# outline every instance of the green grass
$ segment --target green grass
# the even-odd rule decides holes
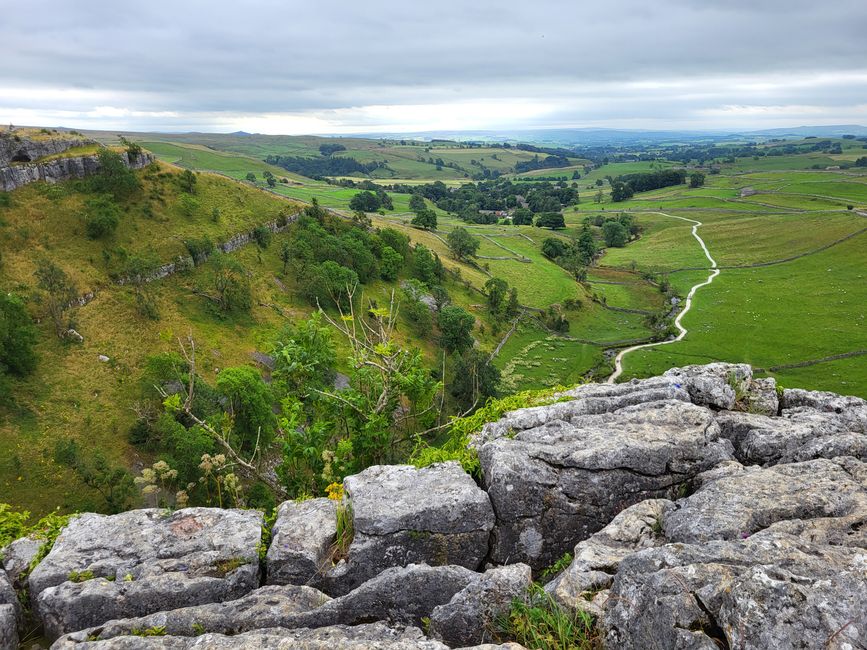
[[[625,358],[624,368],[629,376],[654,374],[672,366],[720,360],[749,363],[763,367],[800,362],[864,348],[864,327],[867,323],[867,274],[863,262],[864,240],[861,236],[821,253],[788,263],[759,269],[723,271],[713,284],[700,290],[692,309],[682,321],[690,333],[683,341],[662,347],[636,351]],[[859,372],[844,385],[841,379],[816,370],[808,369],[793,371],[801,387],[850,392],[867,397],[867,384],[861,381],[863,373]],[[845,367],[856,366],[862,358],[838,364]],[[788,381],[788,372],[782,372],[779,377]]]
[[[584,375],[601,361],[602,351],[600,347],[583,344],[550,334],[531,324],[522,324],[506,343],[495,361],[502,374],[502,388],[505,393],[511,393],[539,387],[549,387],[579,383]]]

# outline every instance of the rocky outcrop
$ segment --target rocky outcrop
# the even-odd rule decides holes
[[[26,132],[18,132],[5,130],[0,133],[0,168],[7,167],[14,164],[31,163],[48,156],[62,154],[71,148],[96,144],[94,140],[70,134],[39,134],[34,136]]]
[[[261,538],[262,515],[255,511],[190,508],[171,513],[160,509],[137,510],[111,516],[87,514],[74,518],[58,538],[49,554],[30,574],[29,587],[34,609],[44,626],[46,635],[50,638],[98,624],[110,619],[143,615],[184,606],[236,599],[259,586],[258,546]]]
[[[493,641],[493,632],[497,627],[498,619],[507,614],[513,601],[525,599],[532,580],[530,567],[521,563],[490,569],[453,596],[448,603],[435,608],[430,617],[430,632],[434,637],[443,641],[452,647],[483,643]]]
[[[503,437],[484,444],[479,451],[484,482],[497,516],[492,542],[491,559],[498,563],[524,561],[537,570],[551,564],[576,544],[602,528],[622,509],[647,498],[676,498],[696,475],[733,456],[731,442],[721,438],[712,412],[708,408],[677,400],[669,399],[633,405],[597,415],[571,415],[565,420],[559,411],[556,418],[516,434],[513,438]]]
[[[44,162],[12,165],[0,168],[0,191],[12,191],[32,182],[41,181],[52,183],[81,178],[92,175],[98,172],[100,168],[99,157],[94,155],[53,158]],[[132,169],[141,169],[155,160],[152,154],[145,152],[135,156],[122,152],[120,154],[125,164]]]
[[[336,523],[336,502],[326,497],[303,501],[287,501],[280,505],[272,532],[272,539],[267,554],[267,583],[274,585],[302,585],[321,586],[326,571],[330,568],[337,527]]]
[[[754,378],[748,366],[715,364],[675,369],[660,377],[614,386],[586,385],[557,395],[555,403],[505,414],[474,437],[482,472],[481,487],[454,462],[425,467],[377,466],[345,479],[343,502],[315,499],[281,504],[260,575],[258,557],[261,515],[249,511],[197,509],[176,511],[140,510],[113,516],[83,515],[70,524],[28,580],[35,611],[51,637],[64,633],[56,648],[302,647],[307,648],[446,648],[496,641],[497,623],[516,599],[536,598],[529,581],[570,550],[572,562],[544,588],[561,606],[592,614],[607,648],[867,648],[867,402],[826,393],[778,389],[773,381]],[[0,576],[0,639],[14,633],[19,610]],[[33,545],[20,540],[7,549],[7,567],[19,585]],[[352,523],[354,535],[348,549],[335,547],[338,513]]]
[[[0,649],[16,648],[18,644],[18,635],[17,631],[22,619],[22,609],[11,581],[6,574],[4,570],[0,569]]]
[[[333,595],[346,593],[389,567],[421,562],[433,565],[457,565],[476,570],[487,557],[490,532],[494,524],[494,514],[488,496],[455,461],[420,469],[410,466],[374,466],[344,480],[347,504],[353,517],[354,536],[348,551],[348,557],[328,572],[325,578],[325,591]]]

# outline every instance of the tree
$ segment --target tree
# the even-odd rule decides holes
[[[469,233],[465,228],[458,226],[451,231],[447,236],[447,243],[451,251],[457,260],[462,260],[471,257],[475,255],[480,245],[480,240]]]
[[[140,314],[150,319],[155,320],[159,318],[159,314],[154,293],[151,289],[151,281],[159,263],[151,257],[132,255],[126,262],[123,273],[126,283],[133,287],[137,309]]]
[[[855,166],[860,167],[867,167],[867,156],[862,156],[864,157],[860,157],[854,162]]]
[[[484,289],[487,294],[488,305],[493,312],[498,312],[503,304],[508,290],[508,285],[506,281],[500,278],[490,278],[485,282]]]
[[[584,264],[586,265],[590,264],[596,255],[597,249],[596,243],[589,225],[585,224],[578,239],[577,246],[578,251],[583,259]]]
[[[449,391],[463,410],[470,410],[486,401],[490,397],[497,397],[500,378],[500,372],[493,364],[489,355],[478,350],[471,348],[455,355],[453,371],[453,378]]]
[[[690,174],[689,179],[689,188],[697,188],[703,186],[705,183],[705,174],[697,171]]]
[[[426,204],[422,195],[415,193],[413,193],[410,198],[409,203],[409,207],[411,211],[416,212],[426,209]]]
[[[50,316],[54,324],[57,336],[63,338],[69,328],[64,316],[66,312],[77,297],[77,287],[64,271],[47,259],[43,259],[37,262],[37,269],[35,273],[37,279],[38,287],[46,293],[45,299]]]
[[[119,223],[121,212],[120,208],[107,193],[87,200],[85,204],[85,231],[89,239],[97,239],[113,234]]]
[[[512,215],[512,221],[513,225],[532,225],[533,221],[533,213],[529,209],[521,207],[515,210]]]
[[[513,287],[509,291],[508,298],[504,312],[505,318],[511,319],[517,316],[520,310],[520,305],[518,299],[518,292],[517,288]]]
[[[320,299],[330,300],[336,305],[342,308],[349,308],[348,303],[359,281],[357,273],[351,269],[345,267],[331,260],[327,260],[320,265],[317,270],[315,298]]]
[[[123,200],[139,189],[140,185],[138,179],[124,161],[120,154],[109,149],[101,149],[98,155],[99,171],[91,177],[90,182],[91,189],[97,193],[111,194],[117,200]]]
[[[266,181],[268,185],[271,189],[275,187],[277,182],[273,175],[268,177],[267,177]]]
[[[403,257],[391,247],[387,245],[383,247],[381,254],[380,273],[381,278],[388,281],[396,280],[404,262]]]
[[[33,370],[36,364],[36,355],[33,349],[36,339],[36,331],[22,299],[14,294],[0,293],[0,401],[4,400],[2,395],[8,395],[8,391],[4,386],[4,376],[8,374],[22,376]]]
[[[604,223],[602,227],[603,235],[607,247],[624,247],[628,239],[628,231],[619,221],[609,220]]]
[[[246,175],[246,179],[247,181],[255,183],[256,181],[256,176],[254,172],[248,172]]]
[[[285,275],[287,271],[287,267],[292,257],[292,251],[290,243],[284,239],[281,246],[280,257],[282,264],[283,274]]]
[[[444,271],[443,265],[438,256],[421,244],[417,244],[414,249],[413,254],[413,269],[415,277],[419,279],[429,287],[437,285],[443,277]]]
[[[273,400],[270,389],[256,370],[248,365],[223,369],[218,375],[216,381],[216,388],[224,400],[226,412],[231,421],[231,429],[234,437],[232,441],[238,450],[250,454],[255,454],[258,449],[266,449],[272,442],[276,425],[276,419],[272,409]]]
[[[178,182],[181,190],[189,194],[196,193],[197,175],[189,169],[185,169],[178,177]]]
[[[377,195],[369,191],[363,191],[354,195],[350,202],[349,209],[367,212],[375,212],[381,208],[381,202]]]
[[[119,136],[119,139],[122,146],[124,146],[127,153],[130,158],[136,158],[142,154],[142,148],[137,142],[133,142],[122,136]]]
[[[274,369],[272,376],[279,391],[287,393],[293,393],[305,398],[314,389],[326,389],[334,383],[336,355],[330,327],[323,324],[322,314],[317,312],[308,319],[294,325],[287,325],[278,337],[273,346]]]
[[[412,224],[428,230],[436,230],[437,226],[437,215],[433,210],[425,208],[418,211],[412,220]]]
[[[631,186],[621,181],[614,181],[611,186],[611,200],[614,202],[620,202],[633,197],[633,190]]]
[[[437,323],[440,330],[440,345],[448,352],[461,351],[471,347],[473,343],[472,330],[475,323],[475,318],[461,307],[450,305],[442,308],[438,314]]]
[[[214,289],[216,293],[215,297],[208,296],[216,303],[221,312],[225,314],[236,312],[249,312],[252,306],[252,298],[249,280],[241,264],[234,259],[222,253],[218,252],[211,256],[213,268],[212,280]]]
[[[536,220],[536,226],[539,227],[554,229],[565,228],[565,221],[561,212],[546,212],[539,215]]]
[[[566,243],[562,240],[558,238],[551,237],[545,239],[542,244],[541,251],[548,258],[553,260],[562,256],[566,253],[567,247]]]

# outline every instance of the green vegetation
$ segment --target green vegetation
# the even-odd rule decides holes
[[[526,601],[520,600],[514,601],[509,612],[499,623],[501,639],[512,640],[526,647],[541,650],[591,650],[603,647],[591,616],[582,610],[568,610],[559,606],[544,590],[540,585],[533,584]]]

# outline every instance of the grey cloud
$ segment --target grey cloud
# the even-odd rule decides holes
[[[531,98],[555,103],[551,112],[567,120],[599,120],[611,115],[620,118],[690,115],[689,111],[741,103],[812,105],[849,108],[867,102],[865,81],[822,86],[747,92],[720,87],[715,96],[684,100],[685,89],[635,90],[629,83],[644,80],[687,80],[701,87],[703,80],[748,76],[758,80],[776,75],[828,75],[867,70],[867,46],[863,34],[867,21],[867,4],[862,0],[839,0],[831,5],[804,0],[671,0],[664,2],[617,0],[592,4],[576,0],[521,2],[448,0],[435,3],[375,0],[364,2],[258,0],[250,2],[151,0],[145,3],[47,0],[41,3],[20,3],[4,12],[0,27],[5,59],[0,69],[0,88],[80,89],[117,100],[108,104],[140,111],[175,111],[185,115],[313,112],[383,104],[423,104],[478,99]],[[95,107],[87,94],[62,106],[47,106],[38,99],[5,98],[0,91],[0,118],[11,109],[89,111]],[[567,108],[570,101],[593,107],[591,114]],[[630,106],[603,104],[619,100]]]

